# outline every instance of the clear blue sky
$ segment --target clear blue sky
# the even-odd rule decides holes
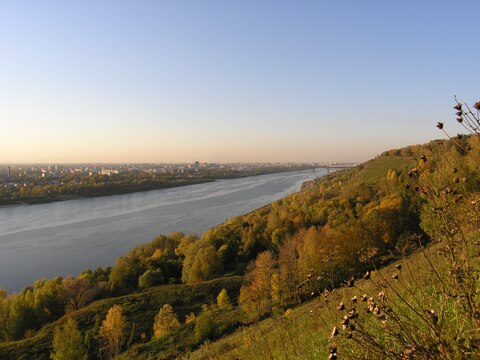
[[[257,161],[364,161],[387,149],[425,141],[442,136],[435,127],[436,121],[443,121],[456,133],[452,109],[454,95],[470,103],[480,99],[480,26],[480,1],[232,1],[194,1],[0,0],[0,162],[74,162]]]

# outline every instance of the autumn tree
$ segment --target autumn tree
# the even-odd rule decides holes
[[[272,279],[274,272],[275,259],[271,251],[265,251],[258,255],[252,268],[247,275],[250,280],[250,284],[242,286],[240,293],[239,301],[241,306],[247,313],[251,313],[252,308],[254,309],[258,318],[267,313],[271,312],[273,304],[273,300],[272,296],[273,292],[272,283]]]
[[[231,306],[229,297],[226,289],[224,288],[223,288],[217,297],[217,303],[218,307],[227,307]]]
[[[100,293],[101,289],[92,285],[91,281],[87,278],[77,279],[70,275],[63,280],[60,287],[61,293],[67,305],[67,310],[77,310],[94,300]]]
[[[164,336],[179,328],[180,324],[170,304],[165,304],[159,311],[155,318],[154,325],[153,324],[154,336],[157,338]]]
[[[280,303],[286,302],[287,304],[295,302],[297,300],[296,295],[296,290],[299,283],[298,258],[298,253],[297,244],[298,236],[288,237],[284,242],[280,248],[278,261],[279,267],[279,293],[278,295]]]
[[[187,315],[185,319],[185,323],[188,324],[194,322],[196,318],[195,314],[193,312],[189,312],[191,313]]]
[[[122,313],[122,309],[120,305],[115,305],[110,308],[105,319],[102,323],[102,325],[99,332],[99,336],[103,345],[101,352],[106,352],[108,358],[112,358],[120,353],[123,343],[125,339],[125,332],[127,324],[126,317]]]
[[[315,227],[311,227],[303,233],[303,238],[298,244],[299,259],[298,263],[299,267],[299,272],[302,278],[304,278],[313,271],[313,273],[318,274],[322,271],[325,256],[324,249],[322,249],[319,230]]]
[[[87,360],[87,352],[83,343],[82,335],[78,329],[76,321],[71,317],[61,326],[56,328],[54,332],[53,345],[53,351],[51,355],[51,359],[56,360]]]

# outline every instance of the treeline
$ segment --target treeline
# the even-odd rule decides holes
[[[245,215],[235,217],[216,227],[206,231],[201,237],[175,232],[167,236],[159,236],[150,243],[136,247],[125,256],[118,258],[114,266],[110,268],[83,271],[77,278],[42,280],[9,297],[4,291],[0,296],[0,340],[14,340],[33,335],[41,326],[58,318],[72,310],[79,309],[95,299],[125,294],[156,285],[178,283],[195,283],[226,275],[247,274],[247,280],[241,292],[239,301],[242,307],[253,319],[300,302],[325,288],[332,289],[348,279],[412,251],[421,244],[427,243],[437,226],[430,207],[422,195],[423,189],[413,185],[410,180],[421,161],[424,175],[429,167],[432,171],[432,177],[448,177],[465,193],[480,188],[480,176],[475,162],[470,160],[470,153],[479,153],[479,137],[464,137],[448,141],[435,141],[423,146],[412,146],[404,149],[388,151],[377,158],[353,169],[338,172],[316,180],[314,186]],[[426,148],[432,154],[442,154],[442,161],[437,161],[435,156],[425,157]],[[465,179],[455,179],[456,168],[466,175]]]
[[[85,177],[73,176],[67,176],[58,180],[57,184],[46,183],[40,180],[29,182],[26,186],[22,186],[14,190],[0,189],[0,204],[13,204],[17,202],[23,202],[32,204],[37,203],[51,202],[74,197],[92,197],[112,195],[174,187],[210,182],[214,179],[198,177],[188,177],[172,176],[153,174],[148,174],[144,172],[137,171],[126,174],[119,174],[110,176],[106,175],[98,175]]]

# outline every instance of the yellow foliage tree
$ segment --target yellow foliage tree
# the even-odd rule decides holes
[[[224,288],[223,288],[217,297],[217,305],[220,307],[228,307],[232,304],[230,304],[230,300],[226,289]]]
[[[191,313],[187,315],[185,319],[185,323],[188,324],[194,321],[195,321],[196,316],[195,315],[192,311]]]
[[[180,327],[180,324],[170,304],[165,304],[159,311],[155,318],[155,321],[153,326],[154,334],[156,338],[164,336]]]
[[[101,349],[102,352],[106,352],[107,358],[112,358],[119,354],[121,350],[125,337],[125,332],[127,324],[126,317],[122,313],[122,309],[120,305],[115,305],[110,308],[105,319],[102,323],[102,325],[99,332],[99,336],[103,345]]]

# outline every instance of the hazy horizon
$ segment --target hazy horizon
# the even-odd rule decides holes
[[[65,162],[58,162],[54,163],[48,162],[42,162],[4,163],[0,162],[0,166],[30,166],[53,165],[151,165],[188,165],[194,162],[79,162],[75,163]],[[316,161],[309,161],[289,162],[285,161],[265,162],[216,162],[214,161],[210,162],[206,162],[200,161],[200,163],[215,164],[221,165],[242,164],[260,165],[263,164],[312,164],[330,163],[347,164],[354,164],[358,162],[323,161],[320,160]]]
[[[114,1],[57,1],[5,0],[0,2],[0,163],[176,163],[196,161],[222,163],[245,162],[363,162],[386,150],[429,141],[442,136],[435,127],[436,122],[453,120],[454,94],[463,102],[478,102],[479,57],[477,20],[480,4],[472,1],[451,2],[443,1],[399,2],[371,1],[314,2],[310,1]],[[462,131],[449,125],[447,129],[452,135]]]

